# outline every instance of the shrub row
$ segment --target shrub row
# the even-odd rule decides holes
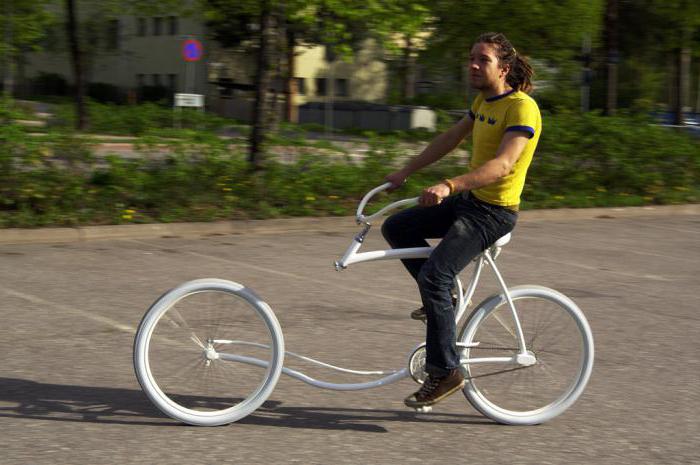
[[[0,125],[0,227],[188,221],[314,215],[341,215],[352,214],[361,195],[382,181],[407,154],[400,153],[395,136],[371,138],[370,151],[363,162],[333,159],[320,155],[303,155],[293,163],[280,163],[270,159],[263,171],[253,171],[246,162],[245,146],[233,146],[210,133],[190,131],[181,140],[167,141],[169,152],[164,158],[155,145],[164,141],[150,136],[139,139],[137,149],[143,155],[137,159],[126,159],[115,156],[99,159],[94,156],[90,141],[67,132],[54,133],[44,138],[32,137],[15,124]],[[593,114],[585,115],[564,114],[545,118],[545,127],[524,194],[523,208],[606,206],[699,202],[700,197],[700,153],[698,141],[683,133],[650,125],[647,121],[630,118],[608,118]],[[384,203],[397,198],[418,195],[422,188],[446,176],[454,176],[467,170],[467,160],[451,155],[442,161],[414,175],[403,189],[383,198]],[[9,114],[0,110],[0,120],[10,120]]]

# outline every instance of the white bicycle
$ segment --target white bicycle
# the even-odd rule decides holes
[[[254,412],[269,397],[282,373],[316,387],[335,390],[360,390],[384,386],[410,376],[419,384],[425,379],[425,343],[418,343],[408,356],[406,368],[388,371],[361,371],[338,367],[286,351],[281,327],[272,309],[253,290],[235,282],[218,279],[199,279],[187,282],[165,293],[149,308],[138,327],[134,344],[134,366],[139,383],[152,402],[166,415],[188,424],[212,426],[234,422]],[[580,397],[591,375],[594,357],[593,337],[585,316],[571,299],[552,289],[530,285],[508,288],[494,261],[510,239],[509,233],[476,258],[471,279],[465,289],[457,279],[458,300],[455,309],[462,369],[467,381],[463,392],[469,402],[485,416],[504,424],[530,425],[545,422],[564,412]],[[366,204],[374,195],[390,187],[388,182],[368,192],[358,206],[356,220],[363,227],[335,267],[339,271],[353,264],[377,260],[428,257],[432,247],[358,252],[373,221],[392,209],[415,204],[418,198],[397,201],[369,216],[362,215]],[[363,382],[338,384],[322,381],[283,366],[285,356],[295,357],[328,369],[377,379]],[[490,267],[502,290],[478,304],[462,323],[484,267]]]

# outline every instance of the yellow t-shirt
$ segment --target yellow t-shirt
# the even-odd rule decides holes
[[[527,170],[530,164],[541,133],[541,116],[536,102],[524,92],[512,90],[503,94],[485,99],[481,93],[475,99],[470,109],[469,114],[475,122],[473,130],[473,151],[470,162],[470,169],[473,170],[494,158],[506,131],[519,131],[525,133],[530,139],[510,173],[493,184],[471,191],[480,200],[496,205],[515,207],[519,205]]]

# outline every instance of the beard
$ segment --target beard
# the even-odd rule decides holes
[[[475,80],[474,78],[470,78],[470,87],[475,90],[481,90],[485,88],[485,83],[482,78],[478,78]]]

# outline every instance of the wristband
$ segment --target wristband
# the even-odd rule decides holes
[[[442,182],[449,187],[450,195],[454,194],[455,190],[455,186],[453,182],[448,179],[444,179]]]

